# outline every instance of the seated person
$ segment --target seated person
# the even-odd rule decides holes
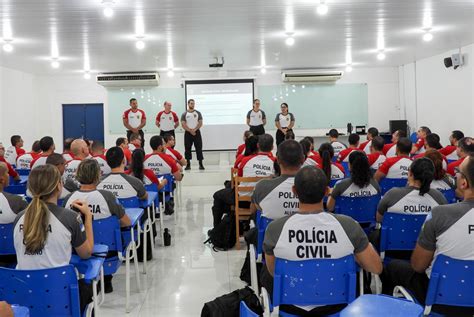
[[[374,175],[374,179],[379,182],[382,178],[400,179],[404,179],[408,178],[408,172],[412,161],[409,157],[410,150],[412,147],[412,142],[407,138],[400,138],[397,144],[396,151],[397,155],[396,157],[387,158],[382,164]]]
[[[62,177],[63,177],[65,170],[66,166],[66,162],[65,161],[64,156],[58,153],[52,153],[46,160],[46,164],[50,164],[58,168],[59,171]],[[59,199],[63,199],[69,194],[79,189],[79,185],[76,181],[75,179],[69,179],[65,182],[63,182],[63,186]],[[27,196],[31,197],[31,195]]]
[[[340,152],[348,147],[343,143],[339,141],[338,140],[339,134],[338,130],[334,129],[331,129],[328,134],[330,143],[333,148],[334,153],[334,157],[338,157]]]
[[[56,167],[46,164],[33,169],[29,175],[28,186],[33,198],[27,209],[19,214],[15,221],[14,228],[14,243],[18,259],[17,269],[24,270],[44,269],[69,265],[73,249],[81,258],[86,259],[90,257],[93,251],[94,241],[92,226],[92,214],[87,204],[79,200],[72,202],[72,206],[80,211],[85,220],[84,224],[77,212],[57,206],[57,201],[62,189],[61,175]],[[81,312],[92,300],[92,287],[79,280],[79,288]]]
[[[295,135],[293,131],[294,130],[289,130],[285,135],[284,140],[295,140]]]
[[[455,176],[455,168],[460,166],[460,165],[463,161],[468,155],[473,155],[474,153],[474,138],[468,137],[467,137],[460,139],[458,142],[457,149],[456,151],[459,158],[460,159],[456,161],[449,164],[446,172],[452,176]]]
[[[68,162],[74,159],[74,158],[71,152],[71,143],[75,140],[72,138],[66,138],[64,141],[63,148],[63,152],[62,154],[66,162]]]
[[[443,162],[444,162],[442,154],[435,150],[431,149],[424,152],[424,157],[429,159],[432,161],[435,168],[434,178],[431,184],[431,188],[438,189],[436,190],[443,191],[457,188],[456,187],[455,182],[453,177],[446,173],[445,169],[443,167]]]
[[[340,163],[344,162],[348,162],[349,158],[349,155],[354,151],[355,151],[359,150],[359,146],[360,136],[357,134],[350,134],[348,138],[349,146],[349,147],[341,151],[337,157],[337,162]]]
[[[30,169],[32,169],[38,166],[44,165],[46,164],[46,160],[49,155],[53,154],[55,150],[55,146],[53,138],[48,136],[46,136],[40,139],[40,148],[42,153],[31,161],[30,165]]]
[[[324,172],[329,181],[337,180],[345,178],[345,172],[343,166],[338,163],[331,163],[334,156],[334,150],[331,144],[327,143],[322,143],[318,151],[321,158],[321,162],[320,167]]]
[[[111,168],[111,173],[103,177],[97,187],[98,189],[112,192],[116,198],[126,198],[137,197],[141,200],[147,200],[148,195],[142,182],[135,177],[125,174],[125,159],[123,151],[120,147],[112,147],[107,151],[106,156],[107,163]]]
[[[153,152],[145,156],[144,168],[150,169],[157,175],[172,174],[176,181],[181,181],[183,176],[181,169],[173,158],[165,153],[165,150],[163,138],[161,136],[155,135],[150,140],[150,147],[152,148]]]
[[[128,145],[128,148],[132,153],[135,149],[140,148],[141,148],[142,140],[140,134],[136,133],[132,133],[130,136],[130,141]]]
[[[374,138],[379,136],[379,132],[377,128],[373,127],[372,127],[368,129],[366,139],[367,137],[367,141],[363,142],[359,145],[359,149],[367,154],[369,154],[371,153],[371,149],[370,148],[372,144],[372,141]]]
[[[20,179],[19,175],[13,167],[4,159],[5,149],[2,143],[0,143],[0,163],[2,163],[3,162],[6,166],[8,170],[8,175],[14,179],[15,181],[19,181]]]
[[[445,156],[448,161],[455,161],[459,159],[459,157],[456,150],[457,148],[458,141],[465,137],[463,132],[455,129],[449,137],[450,145],[438,150],[441,154]]]
[[[126,164],[124,165],[128,166],[131,161],[131,152],[128,147],[128,139],[124,137],[121,137],[116,140],[116,146],[121,148],[123,150],[126,160]]]
[[[434,150],[439,151],[442,147],[440,143],[440,138],[437,134],[433,133],[426,135],[424,146],[425,150],[425,152],[419,154],[414,156],[413,159],[424,157],[426,151],[430,150]],[[443,155],[443,167],[446,171],[448,163],[447,160]]]
[[[318,165],[320,161],[319,153],[314,147],[314,138],[310,136],[307,136],[302,139],[309,141],[311,145],[311,149],[312,155],[316,157],[317,159]]]
[[[29,170],[31,166],[31,161],[33,161],[36,157],[40,155],[41,151],[39,139],[33,143],[31,152],[26,153],[17,157],[16,164],[17,171],[18,170]]]
[[[239,165],[243,158],[249,156],[257,154],[259,150],[258,145],[258,136],[254,136],[253,134],[247,138],[245,142],[246,147],[245,147],[243,154],[239,155],[236,160],[234,164],[234,168],[238,169]]]
[[[415,297],[417,301],[424,305],[428,288],[432,265],[436,259],[437,255],[442,254],[455,259],[474,261],[474,254],[472,230],[474,215],[474,160],[471,155],[463,161],[456,172],[457,187],[464,197],[464,201],[459,203],[434,207],[423,226],[416,246],[411,257],[411,263],[405,261],[393,260],[385,267],[381,278],[383,282],[383,293],[391,295],[395,286],[399,285],[405,287]],[[474,316],[474,307],[434,305],[432,311],[448,316]],[[474,278],[471,276],[466,276],[467,279]],[[465,295],[470,297],[473,293]]]
[[[369,155],[368,153],[368,158],[370,169],[375,173],[379,168],[385,161],[387,159],[385,155],[383,153],[384,141],[382,137],[378,136],[376,136],[371,140],[370,153]]]
[[[97,140],[92,143],[91,147],[91,151],[92,159],[96,160],[98,163],[100,168],[101,174],[101,176],[109,174],[111,170],[106,161],[105,153],[106,151],[103,142]]]
[[[391,143],[387,144],[384,145],[383,150],[384,155],[388,158],[394,157],[397,156],[396,153],[396,146],[400,138],[406,138],[407,136],[406,132],[403,130],[396,130],[392,135]]]
[[[165,154],[166,154],[170,156],[178,163],[182,166],[185,166],[187,163],[186,159],[183,157],[181,153],[175,149],[175,137],[171,134],[165,134],[163,137],[165,144]]]
[[[382,272],[382,261],[370,243],[361,227],[350,217],[328,213],[323,211],[323,198],[328,192],[328,180],[323,172],[318,168],[307,166],[301,169],[296,175],[293,190],[299,200],[299,211],[291,216],[285,216],[271,222],[267,228],[263,245],[266,263],[266,269],[261,279],[262,284],[271,295],[273,291],[273,279],[275,263],[275,258],[297,261],[301,261],[322,258],[336,259],[353,254],[357,263],[366,271],[377,274]],[[306,248],[318,249],[325,248],[325,254],[318,252],[314,255],[301,249],[301,243],[291,236],[290,232],[295,230],[303,232],[310,236],[312,231],[335,234],[335,239],[330,243],[322,244],[316,241],[304,242]],[[310,313],[318,316],[332,314],[342,310],[345,305],[332,305],[303,307],[287,305],[281,305],[280,310],[288,313],[305,316]]]
[[[337,182],[330,195],[327,204],[327,211],[334,211],[336,202],[336,198],[340,196],[345,197],[365,197],[380,194],[380,188],[378,183],[373,179],[367,156],[362,151],[353,151],[349,156],[349,168],[351,172],[350,178],[344,179]]]
[[[144,164],[145,152],[141,149],[135,149],[132,154],[132,159],[130,169],[125,172],[127,174],[137,178],[142,181],[145,185],[156,184],[158,189],[162,189],[167,183],[167,179],[164,179],[160,182],[153,171],[149,169],[144,168]]]
[[[407,186],[402,188],[392,188],[385,194],[379,203],[376,215],[376,222],[382,223],[385,213],[393,213],[413,215],[427,215],[434,207],[448,203],[444,195],[437,190],[431,188],[431,183],[434,178],[434,174],[435,170],[432,161],[426,158],[422,158],[414,160],[409,169],[408,182]],[[370,236],[370,241],[375,245],[379,245],[380,230],[374,230]],[[405,252],[399,256],[403,257],[407,255]]]
[[[275,172],[274,165],[275,159],[271,153],[273,146],[273,137],[268,134],[263,134],[258,137],[258,145],[259,153],[244,157],[238,167],[238,176],[245,177],[266,177],[273,176]],[[214,203],[212,207],[214,228],[220,223],[223,215],[230,212],[231,207],[235,205],[235,193],[233,188],[224,188],[213,193]],[[238,205],[243,208],[249,208],[250,204],[246,202],[242,202]],[[241,183],[242,186],[255,186],[255,183]],[[242,196],[247,193],[241,193]],[[252,193],[248,193],[249,197]]]
[[[11,146],[6,149],[5,154],[5,160],[11,165],[16,165],[16,161],[18,157],[26,153],[26,151],[22,148],[23,146],[24,141],[22,139],[20,135],[13,135],[10,140],[11,142]]]
[[[319,167],[318,161],[320,161],[319,156],[315,156],[313,153],[312,149],[312,145],[309,140],[308,140],[304,138],[299,143],[303,151],[305,159],[303,165],[304,166],[312,166]]]
[[[245,151],[246,147],[246,140],[251,136],[253,136],[253,134],[250,130],[246,130],[244,133],[243,137],[243,141],[244,143],[238,146],[236,153],[236,159],[241,155],[243,155]]]
[[[422,126],[418,129],[417,134],[417,141],[412,147],[410,154],[414,155],[415,154],[419,154],[425,152],[424,143],[425,145],[425,139],[428,134],[431,134],[431,130],[427,127],[426,126]]]
[[[71,144],[71,153],[74,159],[66,163],[65,170],[63,177],[64,182],[70,179],[73,180],[75,179],[75,174],[80,163],[89,156],[89,148],[85,140],[81,139],[75,139]]]
[[[103,190],[97,190],[97,186],[100,180],[100,168],[96,160],[90,159],[85,159],[79,165],[75,176],[80,185],[80,189],[69,195],[64,200],[64,207],[69,209],[75,200],[86,201],[93,215],[93,220],[97,220],[107,218],[111,216],[115,216],[119,219],[121,227],[127,227],[131,225],[130,219],[125,213],[124,208],[118,203],[116,198],[111,192]],[[105,293],[110,293],[113,291],[112,282],[112,275],[104,275],[104,287]],[[118,254],[111,254],[112,257]]]

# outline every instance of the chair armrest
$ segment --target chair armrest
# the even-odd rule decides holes
[[[143,215],[144,211],[143,209],[139,208],[128,208],[124,210],[129,218],[130,218],[131,224],[132,227],[136,225],[142,215]]]
[[[261,295],[264,312],[263,313],[263,317],[269,317],[271,316],[270,303],[270,298],[268,293],[264,286],[261,289]]]
[[[77,269],[79,273],[83,275],[86,282],[90,283],[90,282],[99,278],[101,269],[105,260],[105,258],[92,257],[88,259],[80,259],[80,257],[76,255],[72,255],[70,263]]]

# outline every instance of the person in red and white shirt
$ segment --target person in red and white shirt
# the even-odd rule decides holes
[[[345,178],[345,174],[344,167],[339,163],[334,163],[332,162],[334,155],[335,151],[331,143],[324,143],[320,145],[318,150],[320,158],[320,162],[317,162],[330,182],[338,180]]]
[[[91,147],[91,151],[92,159],[96,160],[98,163],[100,168],[101,176],[103,176],[111,173],[111,169],[107,163],[105,155],[106,149],[105,151],[104,144],[100,141],[94,141]]]
[[[40,145],[39,144],[39,140],[38,140],[33,143],[32,147],[32,151],[24,154],[18,157],[16,161],[16,166],[17,170],[23,169],[24,170],[29,170],[30,168],[31,163],[36,157],[40,155],[41,151]]]
[[[449,139],[450,143],[451,144],[439,150],[440,153],[445,156],[449,163],[450,162],[455,161],[459,159],[459,157],[456,150],[458,141],[465,137],[463,132],[458,130],[454,130],[450,136]]]
[[[73,156],[71,152],[71,143],[75,140],[72,138],[67,138],[64,140],[63,149],[63,154],[62,154],[66,162],[73,160]]]
[[[86,142],[82,139],[75,139],[71,144],[71,152],[74,160],[67,162],[65,166],[65,170],[62,178],[64,183],[70,180],[75,180],[76,171],[80,163],[89,156],[89,148]]]
[[[339,141],[338,142],[339,133],[337,129],[330,129],[328,133],[330,143],[334,151],[334,156],[337,157],[341,151],[347,148],[347,146],[343,143]]]
[[[55,151],[55,146],[53,138],[49,136],[46,136],[40,139],[40,148],[42,152],[41,155],[38,156],[33,159],[30,164],[30,169],[33,169],[38,166],[45,165],[47,157]]]
[[[383,148],[383,153],[387,158],[396,157],[396,146],[400,138],[406,138],[407,136],[406,131],[402,130],[396,130],[396,131],[392,133],[392,137],[391,142],[393,143],[385,144]]]
[[[130,169],[125,172],[127,174],[135,177],[141,180],[144,185],[149,185],[153,184],[157,185],[158,189],[162,189],[167,183],[167,179],[163,179],[160,183],[160,181],[155,174],[153,170],[145,168],[144,164],[145,156],[145,152],[141,149],[136,149],[132,154],[132,160],[130,165]]]
[[[236,153],[236,158],[240,157],[239,156],[244,154],[246,147],[246,141],[249,137],[253,135],[253,134],[250,130],[246,130],[244,133],[243,138],[244,143],[238,146]]]
[[[312,145],[310,141],[308,139],[304,138],[299,143],[302,148],[305,158],[305,162],[304,160],[303,166],[311,166],[320,167],[319,162],[318,164],[319,159],[319,155],[315,156],[312,150]]]
[[[357,134],[350,134],[348,138],[349,146],[349,147],[339,152],[339,154],[337,160],[338,163],[347,162],[349,161],[349,155],[354,151],[360,150],[359,147],[360,136]]]
[[[11,146],[7,148],[4,156],[6,161],[11,165],[16,165],[16,159],[27,152],[23,149],[22,148],[24,143],[20,135],[13,135],[11,138]]]
[[[412,148],[412,142],[407,138],[400,138],[397,144],[397,157],[387,158],[377,171],[374,176],[375,180],[379,182],[382,178],[401,179],[408,179],[408,174],[412,161],[409,156],[409,154]]]
[[[123,124],[127,130],[127,139],[130,140],[130,135],[133,133],[138,133],[141,137],[142,142],[141,145],[142,149],[144,146],[144,133],[142,129],[146,124],[146,115],[144,111],[138,108],[138,103],[136,99],[132,98],[129,103],[130,103],[130,109],[126,110],[123,114]]]
[[[155,175],[159,175],[172,174],[176,181],[181,181],[182,177],[181,168],[177,164],[175,160],[170,156],[164,153],[165,148],[162,136],[154,135],[150,140],[150,145],[153,151],[153,152],[145,156],[144,167],[153,171]]]
[[[165,100],[164,105],[164,110],[159,112],[156,117],[155,125],[160,129],[160,136],[164,137],[167,133],[175,137],[175,130],[179,125],[179,119],[176,113],[171,110],[172,106],[171,102]]]
[[[186,159],[183,157],[181,153],[174,148],[175,146],[175,138],[172,134],[167,134],[163,136],[163,137],[165,144],[165,153],[172,157],[174,160],[182,166],[185,166],[187,163]]]
[[[428,150],[435,150],[437,151],[442,148],[441,144],[440,143],[440,138],[437,134],[433,133],[432,133],[428,135],[427,135],[425,139],[424,148],[425,146],[425,152],[419,154],[413,157],[413,159],[422,158]],[[447,170],[448,161],[447,161],[446,157],[443,156],[443,170]]]
[[[417,137],[418,139],[416,143],[412,145],[412,149],[410,154],[419,154],[425,152],[424,143],[425,143],[425,139],[428,134],[431,134],[431,130],[427,127],[423,126],[418,129],[417,133]]]
[[[367,136],[367,141],[364,142],[360,144],[359,149],[363,151],[367,154],[369,154],[371,153],[371,149],[370,148],[373,138],[379,136],[379,132],[377,128],[373,127],[372,127],[368,129]]]
[[[141,136],[137,133],[132,133],[129,138],[128,149],[129,149],[131,153],[136,149],[138,149],[142,148],[142,140]]]
[[[449,164],[446,172],[452,176],[455,176],[456,173],[455,170],[458,166],[459,167],[466,157],[470,155],[474,155],[474,138],[469,137],[465,137],[461,139],[460,139],[457,144],[457,153],[460,158],[460,159],[456,161]]]
[[[0,144],[0,162],[1,162],[5,163],[6,167],[8,170],[8,172],[9,176],[13,177],[16,181],[20,179],[19,175],[13,168],[5,159],[4,156],[5,152],[5,148],[1,142]]]
[[[128,166],[131,161],[131,158],[132,154],[128,147],[128,142],[127,138],[123,137],[121,137],[116,140],[116,146],[121,148],[124,153],[125,159],[126,160],[125,165]]]
[[[371,140],[371,147],[370,145],[371,152],[368,156],[367,154],[369,165],[371,170],[376,171],[378,170],[381,165],[385,162],[386,158],[384,154],[383,155],[384,139],[378,135]]]

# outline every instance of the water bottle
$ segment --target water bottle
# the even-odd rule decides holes
[[[171,236],[169,232],[169,230],[170,229],[166,228],[165,227],[163,235],[164,241],[164,246],[170,246],[171,244]]]

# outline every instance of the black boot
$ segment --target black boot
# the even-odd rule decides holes
[[[191,164],[190,160],[187,160],[187,164],[185,168],[185,170],[191,170]]]
[[[203,165],[202,160],[200,160],[199,163],[199,170],[205,170],[204,166]]]

